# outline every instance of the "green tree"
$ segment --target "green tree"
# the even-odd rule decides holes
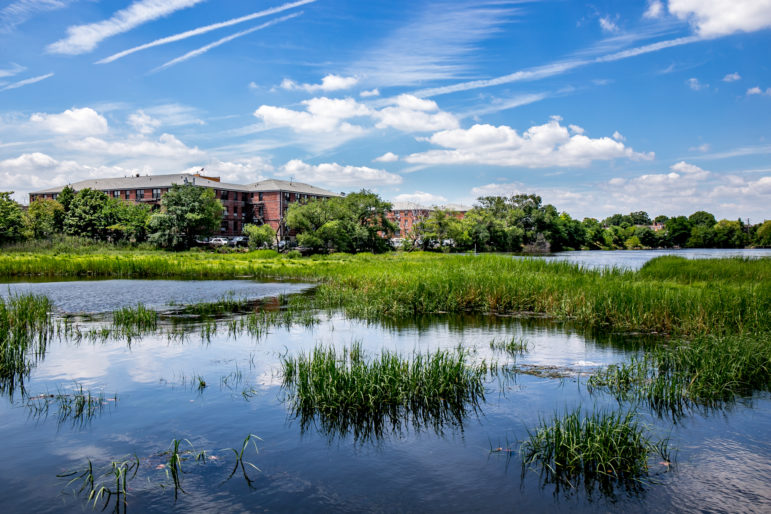
[[[64,208],[58,201],[49,199],[41,199],[32,201],[28,209],[26,218],[27,226],[32,236],[37,239],[48,238],[56,232],[60,230],[63,224],[64,212]]]
[[[149,219],[151,215],[151,209],[148,205],[125,202],[114,198],[110,198],[104,209],[105,216],[113,223],[107,227],[107,229],[111,239],[115,241],[142,242],[147,239],[147,227]]]
[[[725,219],[720,221],[713,227],[713,245],[719,248],[743,248],[747,243],[747,236],[745,232],[743,223],[740,221],[730,221]]]
[[[637,211],[629,214],[629,218],[631,219],[631,225],[651,225],[651,220],[647,212],[643,211]]]
[[[259,226],[252,224],[246,224],[243,228],[243,234],[248,237],[248,245],[250,250],[258,249],[266,246],[270,247],[275,240],[276,236],[276,232],[269,224],[264,224]]]
[[[702,226],[712,228],[717,222],[715,218],[711,213],[704,211],[698,211],[691,215],[688,219],[692,226]]]
[[[64,222],[64,228],[67,234],[95,239],[106,239],[107,233],[107,227],[114,224],[115,220],[107,208],[109,197],[103,192],[87,188],[78,192],[71,201]]]
[[[23,239],[24,235],[24,218],[22,210],[18,203],[11,198],[13,191],[8,192],[0,192],[0,244],[17,241]]]
[[[62,205],[65,214],[69,211],[71,203],[74,198],[76,194],[75,190],[69,185],[64,187],[60,193],[58,194],[56,200]]]
[[[190,248],[194,243],[197,237],[208,237],[218,229],[222,220],[223,208],[212,189],[195,186],[191,184],[181,185],[174,184],[163,196],[161,200],[161,212],[152,215],[148,222],[149,241],[163,248],[177,250]]]
[[[691,248],[710,248],[714,246],[714,231],[712,226],[699,224],[692,227],[691,234],[686,245]]]
[[[771,246],[771,220],[767,220],[759,227],[756,232],[755,239],[756,244],[763,246]]]
[[[665,226],[667,237],[671,244],[680,247],[685,247],[691,234],[692,225],[688,218],[684,216],[679,216],[671,218],[666,221]]]
[[[638,239],[640,243],[643,247],[649,248],[653,248],[659,246],[659,240],[654,231],[649,228],[645,226],[637,226],[634,231],[634,234]]]

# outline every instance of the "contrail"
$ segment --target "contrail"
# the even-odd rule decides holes
[[[318,0],[299,0],[237,18],[213,24],[208,25],[170,36],[153,41],[149,43],[134,47],[120,52],[95,62],[101,64],[109,63],[136,52],[150,48],[182,40],[191,37],[206,33],[221,28],[230,26],[258,18],[267,16],[317,1]]]
[[[43,75],[26,79],[6,85],[6,86],[1,88],[0,91],[4,91],[9,90],[16,89],[27,85],[36,83],[51,77],[55,74],[53,73],[49,73],[44,75]]]
[[[151,73],[159,71],[202,54],[212,49],[235,39],[290,19],[302,15],[303,11],[269,21],[260,25],[234,34],[226,37],[187,53],[179,57],[167,62],[151,71]]]

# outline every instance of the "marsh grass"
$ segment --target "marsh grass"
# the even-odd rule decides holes
[[[493,339],[490,343],[490,348],[493,350],[506,353],[513,358],[524,355],[528,350],[530,346],[527,340],[522,337],[518,337],[514,336],[509,339],[501,338],[503,339]]]
[[[621,400],[644,400],[658,413],[667,412],[677,417],[689,406],[719,407],[741,395],[751,395],[754,391],[771,391],[771,337],[768,333],[755,335],[711,336],[698,337],[690,341],[675,341],[668,346],[654,349],[627,362],[610,366],[591,377],[588,383],[590,390],[597,389],[606,390]]]
[[[371,319],[410,316],[441,312],[518,313],[542,313],[557,319],[570,320],[593,328],[683,334],[771,331],[771,280],[771,258],[748,261],[729,259],[689,261],[683,259],[655,260],[638,273],[616,269],[597,271],[563,262],[548,262],[538,259],[516,259],[503,255],[462,256],[420,253],[352,256],[341,254],[298,259],[279,257],[258,258],[249,254],[215,254],[191,252],[174,254],[124,251],[107,254],[62,255],[14,253],[0,255],[0,276],[106,276],[128,278],[167,277],[196,279],[213,278],[281,278],[319,282],[313,307],[326,309],[343,308],[349,316]]]
[[[10,295],[0,299],[0,393],[6,393],[12,396],[18,387],[24,392],[24,381],[38,360],[44,357],[48,343],[54,332],[54,327],[49,314],[53,306],[47,297],[36,295]]]
[[[142,304],[137,304],[137,307],[126,307],[113,312],[113,322],[114,326],[128,330],[136,330],[140,332],[155,331],[158,325],[159,315],[157,311],[148,308]]]
[[[94,509],[103,501],[101,510],[105,511],[114,499],[114,512],[127,511],[128,501],[128,482],[135,477],[140,467],[140,459],[135,455],[119,460],[110,462],[106,467],[95,469],[90,458],[85,470],[56,475],[60,478],[71,478],[65,487],[74,486],[71,491],[77,495],[86,494],[86,503],[91,504]]]
[[[263,440],[254,434],[248,434],[241,445],[240,449],[230,448],[236,458],[234,467],[226,481],[230,480],[240,468],[245,481],[250,488],[253,488],[253,480],[248,476],[247,468],[251,468],[258,472],[262,471],[252,463],[245,460],[246,453],[249,448],[253,446],[255,454],[260,453],[256,442]]]
[[[304,429],[316,420],[329,435],[345,435],[352,432],[355,438],[363,440],[381,436],[386,426],[396,429],[410,421],[416,429],[429,426],[439,430],[444,424],[458,424],[484,400],[483,379],[488,369],[486,364],[471,364],[467,352],[459,348],[454,351],[439,350],[427,354],[413,353],[409,358],[384,349],[377,358],[367,360],[358,342],[340,352],[333,347],[316,346],[311,353],[282,359],[284,387],[292,410]]]
[[[51,407],[55,405],[55,413],[59,426],[69,420],[73,425],[85,426],[91,422],[94,418],[102,414],[106,407],[117,404],[117,394],[109,399],[105,397],[104,393],[94,394],[89,390],[84,390],[82,384],[76,384],[74,392],[69,392],[59,389],[56,394],[44,394],[28,397],[26,403],[31,416],[37,419],[48,417]]]
[[[545,482],[566,485],[575,489],[582,481],[589,491],[596,485],[602,491],[610,494],[617,485],[642,482],[648,475],[650,456],[657,455],[667,466],[671,461],[668,439],[653,443],[636,419],[634,412],[609,412],[603,411],[585,414],[579,408],[570,412],[554,415],[552,419],[542,420],[536,430],[528,432],[528,436],[520,448],[524,473],[529,466],[539,468]]]

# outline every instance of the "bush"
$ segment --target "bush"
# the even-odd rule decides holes
[[[302,253],[297,250],[292,250],[288,252],[287,252],[286,256],[290,259],[293,259],[302,257]]]

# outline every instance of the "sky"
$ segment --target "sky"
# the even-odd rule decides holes
[[[671,216],[706,210],[723,219],[771,220],[771,0],[634,0],[585,2],[574,0],[379,1],[327,0],[0,0],[0,188],[26,204],[29,192],[90,178],[199,171],[243,185],[269,177],[306,182],[338,192],[372,190],[387,200],[436,205],[455,203],[472,205],[478,196],[534,193],[577,219],[641,210]]]

